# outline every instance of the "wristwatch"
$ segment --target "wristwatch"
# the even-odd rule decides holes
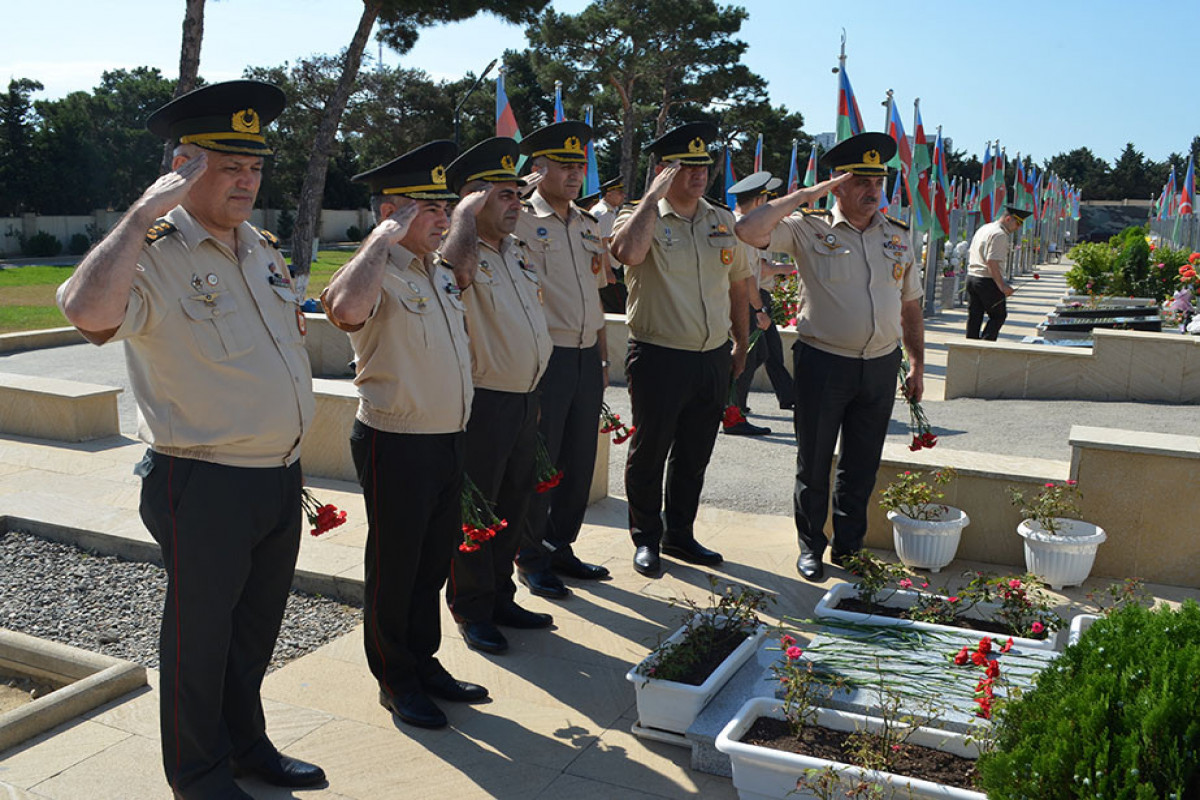
[[[607,360],[602,360],[601,363],[601,367],[606,369],[610,366],[610,362]]]

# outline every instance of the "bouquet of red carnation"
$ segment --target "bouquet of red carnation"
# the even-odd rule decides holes
[[[536,493],[544,493],[558,485],[563,477],[563,472],[556,468],[549,454],[543,438],[539,432],[537,437],[535,487]]]
[[[460,496],[463,540],[457,548],[464,553],[471,553],[479,550],[482,543],[490,540],[508,526],[507,521],[497,517],[491,503],[474,483],[469,476],[464,473],[462,491]]]
[[[899,370],[900,385],[909,406],[910,416],[909,429],[912,436],[912,441],[908,448],[912,451],[917,451],[924,448],[933,448],[937,443],[937,436],[933,433],[928,419],[919,401],[909,396],[907,392],[906,382],[909,364],[906,354],[902,353],[902,358]]]
[[[618,414],[611,411],[606,402],[602,402],[601,417],[602,426],[599,433],[613,433],[615,438],[611,441],[615,444],[622,444],[630,438],[636,430],[636,426],[626,426],[621,420]]]
[[[333,504],[321,504],[305,486],[302,490],[301,502],[302,507],[309,524],[313,526],[310,532],[312,536],[318,536],[345,523],[347,518],[347,512],[337,509]]]

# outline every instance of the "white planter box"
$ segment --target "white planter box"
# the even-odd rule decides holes
[[[865,624],[883,627],[902,627],[920,630],[960,633],[1004,639],[1003,635],[959,627],[897,618],[878,614],[872,614],[843,610],[836,607],[843,598],[857,598],[857,591],[852,584],[842,583],[831,588],[815,606],[814,615],[818,618],[834,619],[859,624]],[[915,604],[921,593],[897,588],[892,594],[882,593],[884,605],[907,609]],[[1019,648],[1045,650],[1055,650],[1057,637],[1052,634],[1045,639],[1036,639],[1013,636],[1014,646]],[[990,613],[998,609],[998,605],[980,603],[965,613],[968,618],[987,619]]]
[[[889,511],[886,515],[893,525],[894,548],[900,561],[910,567],[929,570],[936,573],[954,560],[961,537],[963,528],[969,524],[969,518],[962,510],[946,506],[937,520],[916,520],[895,510]]]
[[[1077,644],[1082,636],[1095,622],[1101,618],[1099,615],[1085,613],[1076,615],[1072,619],[1069,627],[1068,640],[1069,645]]]
[[[769,629],[760,625],[699,686],[646,677],[638,672],[639,664],[627,672],[626,677],[635,687],[639,725],[679,734],[685,733],[702,710],[739,668],[757,652]],[[670,636],[665,642],[674,643],[682,639],[688,630],[686,625]]]
[[[716,737],[715,747],[731,758],[733,783],[741,800],[806,800],[817,796],[796,787],[797,780],[809,769],[823,770],[830,767],[837,771],[846,786],[862,781],[890,788],[897,798],[938,798],[942,800],[987,800],[982,793],[854,766],[743,743],[740,739],[759,717],[784,718],[781,703],[773,698],[751,698]],[[962,734],[928,728],[920,728],[910,737],[909,742],[970,758],[978,758],[978,749]],[[820,726],[850,732],[860,728],[877,731],[883,723],[878,718],[827,709],[818,709],[816,721]]]
[[[1094,524],[1072,519],[1056,518],[1060,533],[1055,534],[1049,533],[1031,518],[1019,523],[1018,532],[1023,538],[1027,570],[1057,591],[1066,586],[1079,586],[1090,574],[1098,548],[1107,538],[1105,531]]]

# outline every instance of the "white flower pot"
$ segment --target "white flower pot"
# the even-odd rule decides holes
[[[942,800],[986,800],[985,795],[979,792],[946,786],[922,780],[744,743],[740,739],[759,717],[784,718],[781,703],[776,699],[759,697],[748,700],[715,739],[717,749],[731,757],[733,783],[741,800],[806,800],[817,796],[797,787],[797,779],[804,776],[806,770],[834,768],[846,789],[861,781],[882,786],[886,797],[909,798],[938,798]],[[978,748],[962,734],[930,728],[920,728],[910,737],[909,742],[971,758],[978,758]],[[877,718],[827,709],[818,709],[816,721],[821,726],[837,730],[852,731],[860,728],[875,731],[881,728],[883,721]]]
[[[1038,523],[1031,519],[1023,520],[1018,527],[1018,533],[1023,537],[1026,566],[1028,571],[1056,590],[1081,584],[1090,574],[1098,547],[1107,537],[1104,530],[1093,524],[1071,519],[1056,518],[1059,532],[1055,534],[1048,532]]]
[[[1073,617],[1070,624],[1068,636],[1068,644],[1071,645],[1077,644],[1082,636],[1095,622],[1101,618],[1099,615],[1083,613]]]
[[[911,629],[988,636],[994,639],[1005,639],[1000,634],[986,633],[966,628],[840,609],[836,607],[842,599],[857,597],[857,591],[853,584],[841,583],[831,588],[814,607],[814,615],[819,619],[834,619],[852,623],[886,627],[902,627]],[[922,593],[901,589],[881,592],[879,602],[897,608],[907,608],[914,605]],[[1045,639],[1037,639],[1013,636],[1014,646],[1022,649],[1055,650],[1057,637],[1052,634]],[[978,603],[965,613],[968,618],[988,619],[1000,606],[993,603]]]
[[[933,520],[916,520],[893,509],[886,514],[893,526],[894,547],[900,561],[907,566],[936,572],[953,561],[960,541],[963,528],[970,523],[969,517],[962,510],[951,507],[944,507],[939,517]]]
[[[679,734],[685,733],[708,703],[741,666],[756,653],[767,633],[766,626],[758,626],[699,686],[652,678],[639,673],[639,667],[654,657],[650,656],[627,673],[625,678],[634,684],[637,704],[639,725]],[[663,643],[675,643],[686,635],[688,628],[684,625]]]

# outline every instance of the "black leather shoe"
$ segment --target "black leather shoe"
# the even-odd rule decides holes
[[[757,426],[752,424],[747,421],[743,421],[735,425],[722,428],[725,435],[752,436],[759,436],[771,434],[771,428],[763,426]]]
[[[536,572],[528,572],[518,569],[518,581],[528,587],[531,594],[552,599],[563,599],[569,596],[570,592],[560,578],[551,571],[547,570]]]
[[[508,642],[502,633],[491,622],[465,622],[458,626],[466,643],[470,648],[483,652],[497,654],[504,653],[508,648]]]
[[[661,551],[665,554],[693,564],[712,566],[722,563],[723,557],[718,553],[702,546],[693,539],[678,543],[671,543],[663,542]]]
[[[542,629],[553,625],[553,619],[550,614],[534,612],[525,609],[514,603],[509,603],[496,609],[493,614],[493,620],[495,624],[516,629]]]
[[[600,580],[610,576],[609,570],[603,566],[588,564],[573,555],[558,559],[552,559],[551,568],[557,574],[581,580]]]
[[[799,557],[797,563],[797,570],[805,579],[815,582],[821,582],[824,578],[824,566],[820,556],[812,553],[802,553]]]
[[[421,685],[425,692],[437,698],[453,702],[477,702],[488,697],[488,690],[482,686],[457,680],[445,670],[431,676],[421,679]]]
[[[785,402],[780,402],[779,406],[780,410],[787,411],[792,411],[795,407],[795,403],[792,401],[783,401]]]
[[[413,726],[431,729],[443,728],[449,724],[445,715],[424,691],[413,691],[397,696],[391,695],[381,689],[379,697],[380,704],[403,721]]]
[[[852,553],[842,553],[835,551],[831,553],[831,562],[838,567],[845,568],[844,560],[854,554]]]
[[[661,563],[657,549],[647,546],[639,546],[636,550],[633,562],[634,569],[641,574],[652,577],[657,577],[661,571]]]
[[[326,776],[322,768],[316,765],[277,753],[273,757],[253,762],[238,762],[233,765],[235,775],[254,777],[270,785],[293,788],[313,787],[326,784]]]

